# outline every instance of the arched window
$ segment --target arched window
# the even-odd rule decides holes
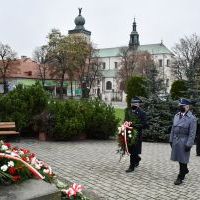
[[[106,84],[106,90],[112,90],[112,82],[111,81],[107,81]]]

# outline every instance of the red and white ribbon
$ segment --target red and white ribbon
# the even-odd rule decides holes
[[[127,132],[125,127],[124,133],[125,147],[127,154],[130,155],[129,151],[128,151],[127,138]]]
[[[15,156],[9,155],[4,153],[0,153],[0,158],[6,158],[22,162],[32,173],[36,178],[40,179],[44,179],[45,177],[40,174],[36,169],[26,162],[20,158]]]

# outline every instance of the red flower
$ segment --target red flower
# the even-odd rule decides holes
[[[23,159],[26,163],[26,157],[22,157],[22,161]]]
[[[16,168],[14,167],[10,167],[8,170],[8,172],[12,175],[14,175],[16,172]]]
[[[30,151],[26,149],[21,149],[19,150],[23,151],[24,154],[26,154],[30,153]]]
[[[5,145],[9,148],[11,148],[11,144],[9,143],[4,143],[4,145]]]
[[[20,181],[21,178],[18,174],[17,176],[13,176],[12,178],[14,182]]]

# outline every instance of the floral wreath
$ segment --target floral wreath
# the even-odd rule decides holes
[[[15,183],[19,183],[28,179],[32,178],[41,179],[47,182],[51,183],[55,183],[57,187],[61,190],[63,199],[71,199],[84,200],[89,199],[83,195],[81,191],[84,189],[83,186],[79,185],[75,183],[69,187],[70,186],[58,180],[55,175],[52,171],[51,167],[46,163],[45,162],[38,159],[37,158],[35,153],[32,153],[28,150],[24,148],[12,147],[10,143],[5,143],[2,141],[0,141],[0,185],[9,185]]]
[[[137,137],[138,133],[136,129],[134,129],[134,126],[132,122],[126,121],[119,127],[118,128],[118,134],[117,138],[119,150],[118,148],[117,153],[120,153],[120,158],[125,155],[125,154],[130,155],[129,148],[130,146],[135,144],[137,140]]]

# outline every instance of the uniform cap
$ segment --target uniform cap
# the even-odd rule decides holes
[[[182,97],[179,101],[179,105],[191,105],[191,101],[187,99],[183,98]]]
[[[133,97],[131,100],[131,104],[132,102],[133,104],[136,103],[142,103],[142,101],[139,97],[135,96],[137,97]]]

